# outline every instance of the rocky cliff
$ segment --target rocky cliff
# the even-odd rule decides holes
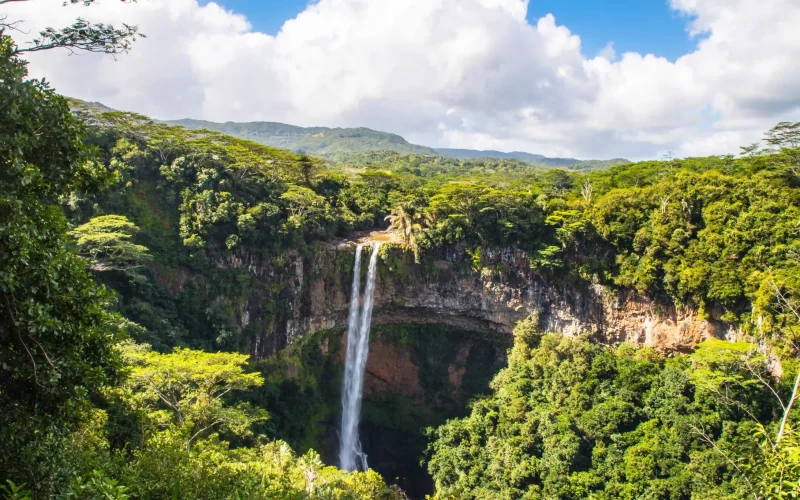
[[[510,334],[515,323],[536,311],[546,331],[562,332],[569,335],[590,334],[600,343],[613,344],[628,341],[666,351],[688,350],[708,337],[733,338],[737,329],[714,318],[699,318],[694,310],[658,305],[629,291],[613,291],[597,284],[577,283],[572,285],[550,282],[532,269],[525,253],[517,250],[484,250],[480,270],[473,269],[470,256],[463,247],[446,249],[436,256],[429,256],[420,264],[414,263],[412,256],[395,245],[385,245],[381,251],[373,324],[441,324],[464,330]],[[254,340],[252,352],[257,359],[314,331],[346,328],[355,244],[344,242],[320,249],[313,258],[292,257],[284,266],[291,277],[279,295],[284,303],[283,312]],[[255,312],[252,305],[243,309],[242,314],[252,317]]]

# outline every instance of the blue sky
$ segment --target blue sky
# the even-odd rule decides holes
[[[306,8],[309,0],[218,0],[226,10],[205,8],[209,0],[166,0],[139,2],[143,9],[116,0],[106,0],[87,10],[80,6],[53,9],[50,2],[18,2],[22,18],[31,20],[30,30],[70,24],[78,10],[95,22],[136,24],[147,34],[130,56],[118,61],[98,55],[64,60],[62,53],[32,53],[31,75],[47,78],[61,93],[162,119],[190,117],[215,121],[272,121],[304,126],[363,127],[396,133],[413,143],[439,147],[527,151],[553,157],[658,159],[668,150],[681,157],[737,153],[741,145],[754,143],[779,121],[800,121],[800,36],[800,0],[529,0],[529,22],[535,23],[548,13],[582,40],[580,50],[547,20],[540,29],[519,29],[520,0],[323,0],[327,7],[296,22],[295,29],[281,34],[278,42],[242,32],[239,14],[249,20],[253,30],[274,35]],[[611,41],[616,52],[656,56],[611,60],[595,57]],[[702,45],[686,31],[690,22],[710,29]],[[670,9],[670,2],[683,5],[693,18]],[[486,4],[497,6],[490,14]]]
[[[608,42],[613,42],[618,55],[627,52],[651,53],[674,60],[694,49],[698,40],[691,38],[686,30],[688,19],[671,10],[666,0],[530,0],[528,19],[533,23],[546,14],[553,13],[559,25],[564,25],[581,37],[584,55],[593,56],[604,48]],[[285,21],[294,17],[304,9],[309,0],[216,0],[226,8],[245,15],[257,31],[275,35]]]

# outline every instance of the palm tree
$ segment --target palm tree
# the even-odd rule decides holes
[[[390,214],[385,217],[385,221],[389,221],[391,229],[400,234],[403,241],[406,245],[410,244],[412,238],[413,224],[411,216],[402,204],[399,204],[392,210]]]
[[[425,212],[417,211],[415,207],[401,204],[398,204],[385,219],[389,221],[391,229],[400,234],[404,244],[416,249],[416,242],[415,233],[419,232],[431,223],[431,216]]]

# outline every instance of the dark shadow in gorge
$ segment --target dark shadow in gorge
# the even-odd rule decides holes
[[[396,483],[402,487],[414,498],[423,498],[426,493],[432,493],[433,483],[421,461],[428,442],[424,429],[442,424],[446,419],[465,415],[468,401],[472,398],[488,391],[491,379],[505,364],[505,355],[511,339],[503,335],[460,331],[441,325],[404,325],[375,325],[368,361],[361,429],[362,443],[369,458],[370,467],[382,474],[387,481]]]
[[[505,365],[507,349],[511,346],[511,336],[495,333],[468,332],[437,324],[393,324],[389,325],[373,325],[365,381],[360,434],[370,467],[380,473],[388,483],[398,483],[413,499],[422,498],[433,490],[432,481],[421,461],[428,442],[424,429],[442,424],[446,419],[466,415],[468,401],[475,396],[488,392],[491,379]],[[342,375],[345,358],[344,331],[328,331],[317,333],[289,349],[258,363],[267,381],[263,388],[247,397],[249,401],[270,411],[270,419],[255,431],[286,441],[300,454],[312,448],[320,453],[325,463],[336,465],[338,461],[338,433],[340,424]]]
[[[466,415],[468,401],[475,396],[488,392],[491,379],[505,364],[505,356],[511,341],[510,337],[491,333],[467,332],[440,325],[399,324],[374,326],[370,341],[370,352],[367,363],[360,431],[363,448],[367,454],[370,467],[380,473],[387,482],[399,484],[413,498],[422,498],[433,491],[433,483],[422,461],[428,442],[424,429],[441,425],[446,419]]]

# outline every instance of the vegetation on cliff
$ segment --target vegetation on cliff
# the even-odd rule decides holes
[[[707,341],[693,354],[665,358],[651,350],[627,344],[612,348],[602,348],[585,339],[541,334],[533,318],[518,324],[508,366],[492,382],[492,396],[473,402],[470,415],[431,430],[428,468],[436,483],[437,498],[553,498],[635,499],[642,498],[689,499],[790,498],[797,494],[800,477],[800,442],[790,425],[782,437],[779,431],[785,402],[790,400],[797,363],[787,363],[787,371],[777,384],[770,383],[768,360],[756,354],[752,344]]]
[[[234,282],[247,298],[253,273],[237,273],[214,264],[231,259],[254,260],[278,269],[288,254],[311,255],[315,242],[390,223],[421,259],[451,245],[467,244],[481,268],[480,247],[514,247],[527,251],[535,268],[541,274],[559,281],[597,281],[609,287],[633,289],[659,303],[685,306],[745,328],[783,326],[789,318],[776,313],[775,288],[787,292],[797,286],[797,233],[794,227],[800,201],[796,184],[796,151],[782,130],[797,130],[786,124],[772,131],[767,149],[749,149],[740,158],[698,158],[632,164],[587,174],[515,166],[502,159],[487,170],[474,170],[481,162],[454,164],[439,160],[398,166],[406,160],[399,156],[366,168],[328,167],[313,157],[300,156],[208,131],[172,128],[133,114],[110,112],[87,116],[92,126],[90,142],[103,150],[107,168],[119,177],[114,188],[101,196],[69,199],[67,212],[75,223],[87,223],[94,217],[109,213],[125,215],[139,227],[138,242],[148,247],[168,273],[192,273],[191,290],[178,300],[151,276],[132,287],[106,281],[121,292],[132,320],[147,324],[145,317],[159,317],[160,327],[151,321],[146,326],[160,332],[156,337],[197,346],[247,347],[226,333],[237,329],[231,303],[211,303]],[[217,334],[180,316],[183,310],[209,310]],[[274,293],[261,298],[280,307]]]

